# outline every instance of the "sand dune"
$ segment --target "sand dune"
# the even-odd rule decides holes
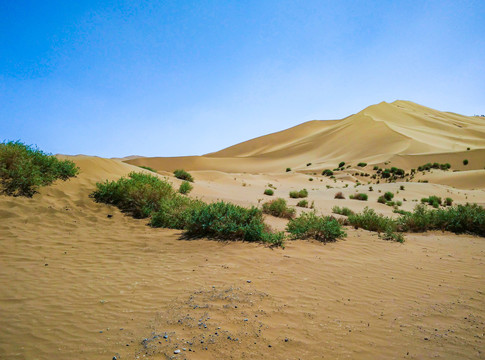
[[[362,161],[372,164],[381,164],[392,159],[396,156],[425,156],[432,160],[438,153],[443,157],[473,149],[485,149],[485,124],[482,119],[439,111],[407,101],[396,101],[390,104],[384,102],[367,108],[358,113],[341,120],[325,121],[311,121],[289,129],[261,137],[203,156],[168,158],[139,158],[126,161],[132,164],[149,166],[159,170],[173,171],[177,166],[190,170],[217,170],[227,172],[280,172],[289,167],[295,170],[307,170],[306,164],[312,162],[312,170],[320,170],[327,167],[333,168],[341,161],[356,163]],[[468,165],[468,170],[484,169],[485,160],[481,159]],[[454,165],[459,166],[461,160]],[[482,152],[476,156],[483,156]]]
[[[74,161],[82,169],[78,177],[43,188],[32,198],[0,196],[0,359],[113,359],[169,358],[184,359],[337,359],[425,359],[433,357],[449,359],[480,359],[485,355],[485,240],[474,236],[443,233],[407,234],[404,245],[382,240],[375,233],[347,228],[348,239],[325,245],[314,241],[288,241],[285,249],[271,249],[259,244],[182,239],[180,231],[149,228],[146,220],[136,220],[105,204],[96,204],[89,196],[98,181],[114,180],[134,170],[154,174],[135,165],[151,166],[176,187],[182,182],[171,174],[176,167],[190,170],[196,181],[191,196],[207,201],[225,200],[246,206],[258,206],[270,199],[283,196],[294,207],[299,199],[289,199],[288,191],[306,188],[317,212],[328,216],[336,204],[360,212],[366,205],[387,216],[396,216],[392,207],[376,202],[385,191],[392,191],[404,210],[412,210],[423,196],[451,197],[457,205],[471,202],[485,205],[485,137],[483,120],[434,110],[399,100],[391,104],[381,103],[342,120],[314,121],[200,157],[112,159],[84,156],[60,156]],[[413,182],[366,184],[369,178],[358,175],[357,161],[411,169],[428,162],[451,163],[452,171],[435,170],[417,174]],[[353,165],[333,178],[319,175],[322,168],[334,168],[340,160]],[[265,222],[275,229],[284,230],[287,220],[266,216]],[[349,200],[356,191],[368,194],[369,201]],[[275,197],[262,193],[271,183]],[[335,192],[343,192],[345,200],[334,199]],[[296,207],[298,213],[310,210]]]

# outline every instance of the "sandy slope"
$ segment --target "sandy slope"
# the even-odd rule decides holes
[[[387,161],[393,161],[396,156],[407,159],[409,167],[423,165],[418,161],[443,158],[450,159],[453,169],[461,168],[463,160],[469,156],[475,156],[466,169],[471,170],[483,169],[485,165],[485,123],[482,118],[464,116],[435,110],[407,101],[396,101],[392,103],[382,103],[368,107],[360,112],[341,120],[327,121],[311,121],[286,130],[247,141],[217,152],[201,156],[169,158],[139,158],[126,161],[132,164],[149,166],[158,170],[172,171],[180,167],[190,170],[217,170],[227,172],[248,172],[252,173],[271,172],[281,172],[289,166],[294,170],[313,170],[321,172],[323,168],[335,168],[340,161],[355,164],[362,161],[372,164],[381,164]],[[307,163],[312,163],[310,168],[305,167]],[[471,148],[472,152],[467,152],[467,148]]]
[[[95,203],[88,197],[96,182],[120,177],[138,168],[116,160],[81,156],[72,158],[81,168],[80,177],[45,188],[31,199],[0,196],[0,359],[110,359],[114,356],[125,360],[145,355],[158,359],[172,356],[175,349],[187,348],[177,359],[296,359],[349,358],[376,359],[402,358],[419,359],[434,357],[464,359],[482,358],[484,354],[485,312],[485,243],[482,238],[444,233],[408,235],[405,245],[383,241],[373,233],[350,229],[347,240],[325,245],[309,241],[290,241],[285,249],[270,249],[258,244],[181,240],[179,231],[148,228],[144,220],[131,220],[112,207]],[[239,173],[231,174],[215,171],[196,171],[193,195],[207,200],[226,199],[245,205],[258,204],[268,182],[276,187],[275,195],[287,198],[288,190],[306,187],[319,212],[329,213],[334,203],[358,210],[368,205],[390,215],[391,208],[375,202],[380,191],[398,191],[400,184],[378,184],[371,193],[367,186],[342,188],[347,181],[335,183],[327,178],[317,177],[310,183],[308,175],[285,173],[255,175]],[[405,183],[405,189],[395,196],[408,199],[402,207],[411,209],[420,197],[433,194],[453,197],[456,202],[485,202],[484,190],[463,190],[432,183]],[[371,197],[367,203],[348,199],[349,194],[364,189]],[[284,220],[268,217],[267,221],[275,228],[284,228]],[[333,195],[343,190],[348,200],[334,200]],[[175,186],[180,182],[170,177]]]

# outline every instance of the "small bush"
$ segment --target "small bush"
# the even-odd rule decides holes
[[[324,242],[335,241],[340,238],[344,238],[346,234],[341,225],[335,218],[329,216],[325,217],[318,216],[313,212],[308,213],[303,213],[298,217],[289,221],[287,227],[287,231],[292,234],[294,238],[299,238],[303,239],[310,238],[314,238]]]
[[[463,160],[463,165],[466,165],[464,166],[468,165],[469,162],[468,159],[464,159],[466,160]]]
[[[421,199],[421,203],[426,203],[434,207],[434,208],[438,208],[442,203],[442,201],[441,197],[434,196],[430,196],[430,197]]]
[[[333,176],[333,171],[329,169],[326,169],[322,171],[322,175],[327,176]]]
[[[158,172],[154,169],[150,167],[146,166],[145,166],[139,165],[141,166],[137,166],[139,167],[152,172],[156,173]]]
[[[354,212],[350,209],[346,207],[343,207],[341,208],[337,206],[335,206],[332,208],[332,212],[338,214],[342,215],[347,216],[354,214]]]
[[[338,168],[343,168],[341,167],[345,166],[345,161],[344,163],[343,161],[339,163]]]
[[[345,199],[345,197],[342,192],[337,192],[334,197],[334,199]]]
[[[445,205],[448,206],[452,206],[453,202],[453,199],[449,197],[448,196],[445,200]]]
[[[307,167],[313,164],[311,162],[306,164]]]
[[[174,171],[174,176],[179,179],[184,180],[191,182],[195,181],[194,180],[191,174],[182,169],[179,169]]]
[[[263,213],[269,214],[274,216],[279,217],[290,219],[295,216],[295,209],[288,207],[285,199],[279,198],[263,204],[262,209]]]
[[[66,180],[77,175],[79,170],[75,163],[69,160],[58,160],[55,156],[45,153],[37,148],[26,145],[18,141],[11,141],[9,142],[0,143],[0,193],[12,196],[24,196],[31,197],[38,191],[39,187],[50,185],[57,179]]]
[[[398,242],[400,243],[404,243],[405,240],[403,235],[399,233],[394,232],[388,229],[382,236],[381,234],[381,238],[385,240]]]
[[[363,201],[367,201],[368,199],[368,195],[363,193],[357,193],[359,194],[351,195],[350,194],[350,199],[358,200]]]
[[[367,163],[363,162],[359,162],[357,165],[357,166],[362,167],[368,166],[367,165]]]
[[[185,229],[190,212],[195,208],[205,206],[206,204],[198,200],[193,200],[187,197],[177,196],[163,199],[160,203],[157,211],[152,212],[149,225],[153,227],[158,227],[174,229]]]
[[[290,198],[304,198],[308,196],[308,191],[305,189],[303,189],[299,191],[291,191],[289,194]]]
[[[383,195],[385,199],[385,200],[390,201],[394,198],[394,194],[391,192],[387,192]]]
[[[271,189],[265,189],[264,192],[265,195],[272,196],[274,193],[275,192]]]
[[[390,231],[394,232],[396,229],[396,222],[391,218],[378,214],[372,209],[366,207],[362,213],[354,214],[349,215],[348,220],[350,224],[357,228],[362,228],[366,230],[373,231],[381,233],[382,232]]]
[[[379,170],[379,168],[376,164],[373,168],[374,172],[375,171]]]
[[[184,194],[188,194],[193,188],[193,186],[187,181],[183,181],[180,185],[179,189],[179,193]]]
[[[288,167],[287,169],[286,167],[286,172],[290,172],[291,170],[292,169]]]
[[[300,200],[297,204],[298,208],[299,207],[307,208],[308,206],[308,201],[306,200]]]
[[[403,185],[401,185],[400,188],[401,191],[404,191],[405,190],[405,186]]]

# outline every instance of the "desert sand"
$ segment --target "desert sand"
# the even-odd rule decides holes
[[[181,231],[150,228],[145,220],[136,220],[121,213],[116,207],[95,203],[89,196],[98,181],[114,180],[133,171],[149,172],[135,165],[151,166],[176,186],[181,183],[171,175],[175,168],[187,169],[196,178],[191,196],[208,202],[222,199],[246,206],[258,205],[272,198],[262,194],[269,183],[276,188],[274,197],[283,197],[293,206],[298,200],[288,198],[288,191],[306,188],[317,212],[330,215],[334,204],[360,211],[366,206],[393,217],[392,207],[377,203],[377,197],[386,191],[393,191],[405,210],[412,210],[421,198],[431,195],[453,198],[456,204],[471,202],[485,205],[485,120],[442,112],[405,101],[377,104],[342,120],[313,121],[199,157],[107,159],[85,156],[60,156],[74,161],[82,169],[78,177],[43,188],[32,198],[0,196],[0,359],[125,359],[150,358],[199,359],[479,359],[485,357],[485,238],[441,232],[407,234],[404,245],[383,240],[375,233],[346,227],[348,238],[326,245],[313,240],[287,240],[285,249],[244,242],[223,242],[206,239],[185,240]],[[428,162],[451,163],[451,171],[434,170],[419,174],[410,182],[367,184],[370,178],[357,175],[359,161],[367,162],[366,172],[374,166],[413,168]],[[352,166],[331,179],[320,174],[323,169],[336,167],[341,160]],[[275,229],[284,230],[287,220],[266,216],[266,222]],[[349,200],[349,195],[361,191],[369,195],[369,201]],[[345,194],[346,200],[333,199],[338,190]]]

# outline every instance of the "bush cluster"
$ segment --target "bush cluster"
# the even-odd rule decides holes
[[[363,162],[359,162],[357,165],[357,166],[362,167],[368,166],[367,165],[367,163]]]
[[[442,200],[441,197],[436,196],[432,195],[434,196],[430,196],[427,198],[423,198],[422,197],[421,202],[425,204],[426,203],[434,207],[435,208],[440,208],[438,207],[442,204]]]
[[[12,196],[24,196],[31,197],[38,191],[39,187],[52,184],[56,179],[66,180],[77,175],[79,170],[75,163],[69,160],[59,160],[55,156],[45,153],[37,148],[32,146],[26,145],[18,141],[0,142],[0,193]]]
[[[209,204],[183,196],[177,193],[168,182],[152,175],[132,172],[125,178],[114,181],[95,184],[97,188],[91,195],[95,201],[113,205],[136,218],[147,218],[151,216],[150,225],[154,227],[162,227],[186,230],[189,236],[197,237],[207,236],[222,239],[257,241],[283,246],[284,233],[271,233],[264,224],[261,210],[254,207],[249,209],[228,203],[220,202]]]
[[[363,201],[367,201],[368,199],[368,195],[363,193],[359,193],[357,194],[352,194],[348,197],[351,199]]]
[[[182,169],[178,169],[174,171],[174,176],[179,179],[184,180],[191,182],[195,181],[194,180],[191,174]]]
[[[354,212],[350,209],[346,207],[343,207],[341,208],[337,206],[335,206],[332,208],[332,212],[338,214],[342,215],[347,216],[354,214]]]
[[[332,170],[328,169],[326,169],[322,171],[322,175],[327,176],[333,176],[333,174],[334,174]]]
[[[334,199],[345,199],[345,197],[342,192],[337,192],[334,197]]]
[[[184,194],[188,194],[193,188],[193,186],[187,181],[183,181],[180,185],[179,189],[179,193]]]
[[[263,213],[269,214],[273,216],[285,218],[290,219],[295,216],[295,209],[288,207],[285,199],[279,198],[263,204],[262,209]]]
[[[264,192],[265,195],[272,196],[274,193],[275,192],[271,189],[265,189]]]
[[[418,167],[418,171],[431,171],[429,170],[434,169],[449,170],[451,167],[452,166],[448,163],[446,163],[442,164],[434,162],[436,163],[427,163]]]
[[[291,191],[289,194],[290,198],[304,198],[308,196],[308,191],[305,189],[303,189],[299,191]]]
[[[298,217],[289,221],[286,230],[296,238],[314,238],[323,242],[335,241],[340,238],[344,238],[346,234],[341,224],[334,218],[330,216],[317,216],[315,212],[303,213]]]
[[[150,167],[141,165],[139,166],[137,167],[139,167],[152,172],[157,173],[157,170],[154,169]]]
[[[362,228],[366,230],[378,232],[379,233],[389,231],[393,232],[397,230],[396,222],[391,218],[385,216],[381,214],[377,214],[373,209],[366,207],[362,213],[352,214],[348,216],[348,222],[356,228]]]
[[[298,208],[299,207],[307,208],[308,206],[308,201],[306,200],[300,200],[297,204]]]

